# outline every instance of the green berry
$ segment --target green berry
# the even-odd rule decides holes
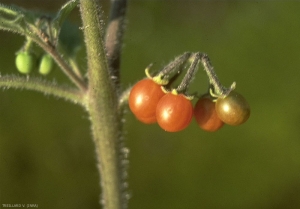
[[[24,51],[26,52],[21,52],[17,54],[15,62],[17,68],[19,72],[25,74],[29,74],[36,66],[36,58],[34,54]]]
[[[52,58],[49,54],[44,54],[41,59],[40,61],[39,68],[39,73],[43,75],[46,75],[50,73],[53,68],[54,62]]]

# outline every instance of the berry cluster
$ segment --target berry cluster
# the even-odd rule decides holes
[[[250,115],[250,108],[247,102],[242,95],[234,91],[235,83],[228,89],[222,86],[219,81],[211,66],[208,58],[206,54],[198,53],[190,53],[188,52],[178,57],[154,76],[149,75],[149,66],[146,70],[147,78],[136,83],[131,90],[129,97],[129,107],[138,120],[147,124],[157,123],[164,130],[170,132],[177,132],[186,128],[190,123],[194,114],[199,127],[206,131],[214,132],[218,130],[225,124],[236,126],[246,122]],[[194,97],[187,94],[187,89],[197,70],[199,61],[202,63],[210,81],[209,91],[200,97],[194,107],[191,101]],[[190,64],[188,71],[177,88],[170,88],[170,83],[172,83],[185,68],[186,64]],[[178,74],[171,76],[175,70]]]
[[[34,43],[32,39],[27,36],[25,42],[23,46],[16,54],[15,64],[18,71],[23,74],[29,74],[34,70],[38,68],[38,72],[42,75],[47,75],[51,72],[54,67],[54,61],[51,56],[39,47]],[[37,19],[36,25],[39,29],[39,35],[43,41],[51,48],[53,49],[56,47],[51,43],[56,43],[52,35],[51,28],[51,19],[45,16],[43,16]]]
[[[49,54],[43,54],[38,60],[35,54],[29,51],[20,51],[22,52],[18,52],[16,57],[15,62],[17,68],[20,73],[24,74],[28,74],[38,67],[38,72],[42,75],[47,75],[52,71],[54,64],[54,62],[52,58]]]
[[[158,122],[159,125],[165,130],[170,132],[174,132],[182,130],[187,127],[191,120],[193,115],[193,107],[191,101],[182,94],[178,94],[170,92],[165,93],[159,84],[155,83],[151,78],[147,78],[138,82],[132,89],[130,93],[129,100],[129,105],[131,110],[137,118],[139,120],[147,124]]]

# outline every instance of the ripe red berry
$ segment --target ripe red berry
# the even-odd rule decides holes
[[[180,94],[179,95],[175,95],[171,93],[168,93],[162,97],[157,105],[156,111],[156,115],[157,121],[161,128],[169,132],[175,132],[180,131],[187,127],[190,123],[192,118],[193,112],[193,107],[191,101],[184,97],[184,95]]]
[[[159,101],[165,94],[162,90],[160,85],[156,84],[152,79],[147,78],[140,81],[134,85],[130,93],[129,100],[129,106],[132,112],[133,112],[137,119],[144,123],[148,124],[155,123],[156,121],[156,107]]]
[[[219,118],[216,112],[215,105],[215,104],[211,99],[207,98],[200,98],[196,104],[194,110],[194,115],[197,122],[200,128],[206,131],[213,132],[218,130],[224,125],[223,121]]]

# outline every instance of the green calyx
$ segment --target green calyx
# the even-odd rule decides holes
[[[157,84],[162,85],[167,85],[169,81],[168,79],[164,79],[164,77],[163,79],[164,75],[160,73],[159,74],[155,76],[151,76],[149,72],[150,68],[152,65],[152,64],[150,65],[145,69],[145,73],[148,78],[152,80]]]

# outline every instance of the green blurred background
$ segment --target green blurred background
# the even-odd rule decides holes
[[[232,209],[290,209],[300,208],[300,108],[299,86],[300,72],[299,68],[300,44],[300,2],[284,1],[185,1],[129,0],[127,28],[124,43],[122,66],[122,87],[126,89],[144,76],[144,69],[151,61],[158,68],[166,64],[176,56],[186,51],[200,51],[208,53],[218,75],[224,85],[229,86],[233,81],[237,81],[237,90],[245,96],[250,104],[252,113],[248,122],[238,127],[226,126],[216,133],[207,133],[199,129],[194,121],[187,129],[179,133],[166,133],[156,125],[144,125],[137,121],[131,113],[126,114],[125,133],[126,144],[130,150],[129,183],[129,190],[132,196],[129,202],[129,209],[151,209],[155,208],[170,209],[209,209],[213,208]],[[34,92],[15,90],[0,90],[0,208],[5,204],[38,204],[39,208],[100,208],[98,199],[100,191],[93,144],[90,132],[88,117],[84,110],[72,104]],[[22,45],[24,38],[17,35],[0,31],[0,71],[2,75],[9,73],[18,74],[14,65],[15,53]],[[17,4],[29,9],[40,9],[55,12],[64,1],[43,0],[23,1],[8,0],[0,2]],[[191,90],[206,91],[207,81],[204,72],[200,70]],[[58,69],[48,78],[57,80],[62,83],[69,83]],[[108,14],[109,2],[105,1],[103,6],[105,19]],[[71,15],[73,21],[80,23],[78,10]],[[81,56],[83,69],[85,57]]]

